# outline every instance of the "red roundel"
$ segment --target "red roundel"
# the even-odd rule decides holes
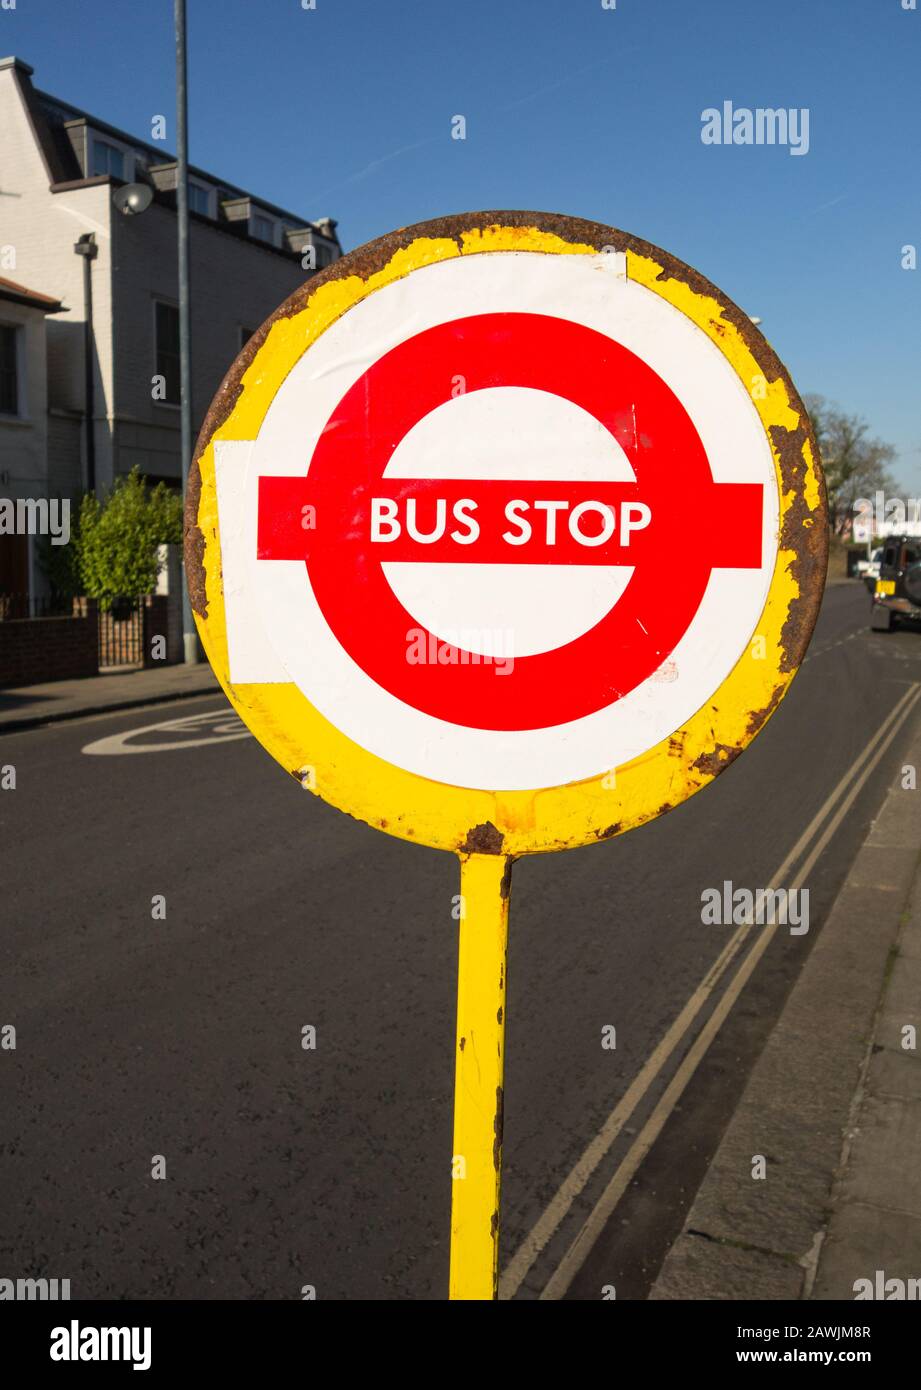
[[[449,723],[490,730],[526,730],[566,724],[610,705],[649,678],[676,647],[698,611],[713,567],[759,568],[761,560],[762,485],[714,482],[703,445],[688,414],[666,383],[638,356],[605,335],[576,322],[532,313],[487,313],[446,322],[417,334],[390,350],[361,375],[335,408],[317,444],[304,479],[260,477],[258,555],[261,560],[304,558],[315,597],[339,643],[372,680],[408,705]],[[407,659],[408,634],[421,626],[393,592],[381,568],[385,561],[632,565],[634,572],[620,598],[591,630],[549,651],[516,658],[500,680],[492,666],[468,658],[416,664]],[[476,479],[384,478],[396,446],[420,419],[450,400],[459,376],[467,393],[494,387],[528,388],[557,395],[584,410],[610,432],[632,466],[634,482],[512,481],[493,476]],[[624,539],[620,528],[599,544],[598,511],[583,510],[581,545],[564,526],[552,546],[538,539],[519,549],[501,541],[507,503],[530,497],[554,497],[576,509],[585,500],[608,505],[614,517],[629,502],[648,509],[649,523]],[[400,509],[412,497],[421,529],[430,529],[438,500],[476,499],[479,534],[475,543],[459,546],[445,536],[431,544],[415,545],[405,536],[385,544],[372,538],[371,499],[388,499]],[[300,521],[306,504],[315,507],[316,528],[304,531]]]

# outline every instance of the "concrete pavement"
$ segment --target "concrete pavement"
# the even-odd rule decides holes
[[[916,789],[921,762],[921,726],[917,730],[884,804],[850,870],[815,947],[752,1074],[739,1105],[650,1295],[651,1299],[853,1299],[887,1281],[921,1277],[921,1187],[916,1159],[921,1147],[921,1061],[917,1039],[921,1026],[921,792]]]
[[[220,690],[207,661],[196,665],[176,665],[146,670],[112,671],[95,677],[51,682],[0,690],[0,734],[28,729],[55,722],[190,697]]]
[[[881,1297],[880,1282],[888,1299],[906,1296],[897,1281],[921,1280],[921,1183],[917,1159],[921,1148],[921,1054],[918,1049],[921,1019],[921,876],[916,874],[911,898],[890,965],[861,1084],[858,1090],[832,1198],[832,1213],[820,1251],[817,1272],[810,1296],[817,1299],[851,1299],[857,1295]]]

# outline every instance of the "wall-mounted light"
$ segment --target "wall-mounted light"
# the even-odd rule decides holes
[[[127,216],[132,216],[140,214],[150,206],[153,196],[153,191],[149,185],[140,183],[125,184],[118,188],[113,195],[113,203],[120,212]]]

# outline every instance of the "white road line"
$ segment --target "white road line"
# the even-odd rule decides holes
[[[564,1295],[638,1168],[647,1155],[730,1011],[776,933],[776,924],[764,928],[663,1094],[645,1125],[631,1146],[596,1205],[540,1295],[542,1300],[560,1299]],[[921,686],[913,685],[896,708],[901,710],[887,735],[853,785],[789,885],[793,891],[800,887],[831,840],[864,785],[886,752],[921,696]]]
[[[862,635],[869,629],[860,628],[847,636],[825,646],[812,648],[808,653],[801,665],[805,665],[813,657],[821,656],[841,645]]]
[[[688,1029],[710,998],[749,935],[752,927],[744,924],[730,939],[693,994],[649,1057],[598,1133],[585,1150],[518,1249],[501,1275],[499,1286],[499,1299],[511,1299],[521,1286],[530,1269],[569,1212],[573,1204],[613,1145],[627,1120],[675,1053]],[[918,685],[911,685],[825,801],[772,878],[771,885],[782,884],[787,874],[804,852],[839,799],[896,720],[905,717],[921,690]]]
[[[197,713],[170,720],[141,726],[96,740],[82,747],[81,752],[88,755],[118,755],[160,752],[195,748],[216,743],[226,743],[237,739],[252,738],[250,732],[232,709],[222,706],[216,710]],[[173,730],[179,737],[170,741],[141,744],[129,742],[141,735]],[[202,737],[184,737],[200,730],[205,731]]]

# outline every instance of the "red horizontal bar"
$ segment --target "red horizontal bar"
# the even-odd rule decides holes
[[[634,482],[592,482],[565,480],[539,482],[487,479],[383,479],[348,490],[317,489],[308,478],[264,477],[259,478],[257,557],[262,560],[306,560],[315,545],[351,545],[379,561],[623,565],[673,561],[679,554],[702,550],[711,568],[759,568],[761,561],[763,487],[755,483],[713,483],[684,503],[674,488],[661,485],[654,493]],[[581,544],[569,531],[569,510],[586,501],[615,508],[615,528],[611,538],[598,545]],[[397,539],[371,540],[372,500],[395,502],[402,531]],[[430,535],[435,528],[439,500],[444,503],[445,531],[436,541],[422,542],[407,534],[407,503],[413,499],[418,531]],[[624,544],[623,504],[645,502],[652,514],[646,529],[633,530]],[[520,526],[505,515],[506,505],[518,499],[528,505],[518,510],[533,526],[528,542],[516,546],[503,538],[505,532],[520,535]],[[534,506],[534,502],[566,502],[556,516],[554,541],[548,538],[546,512]],[[584,516],[580,528],[589,537],[598,535],[602,517],[594,509]],[[468,544],[452,538],[452,531],[466,538],[471,514],[480,526],[479,536]],[[470,499],[478,505],[457,516],[453,508]]]

